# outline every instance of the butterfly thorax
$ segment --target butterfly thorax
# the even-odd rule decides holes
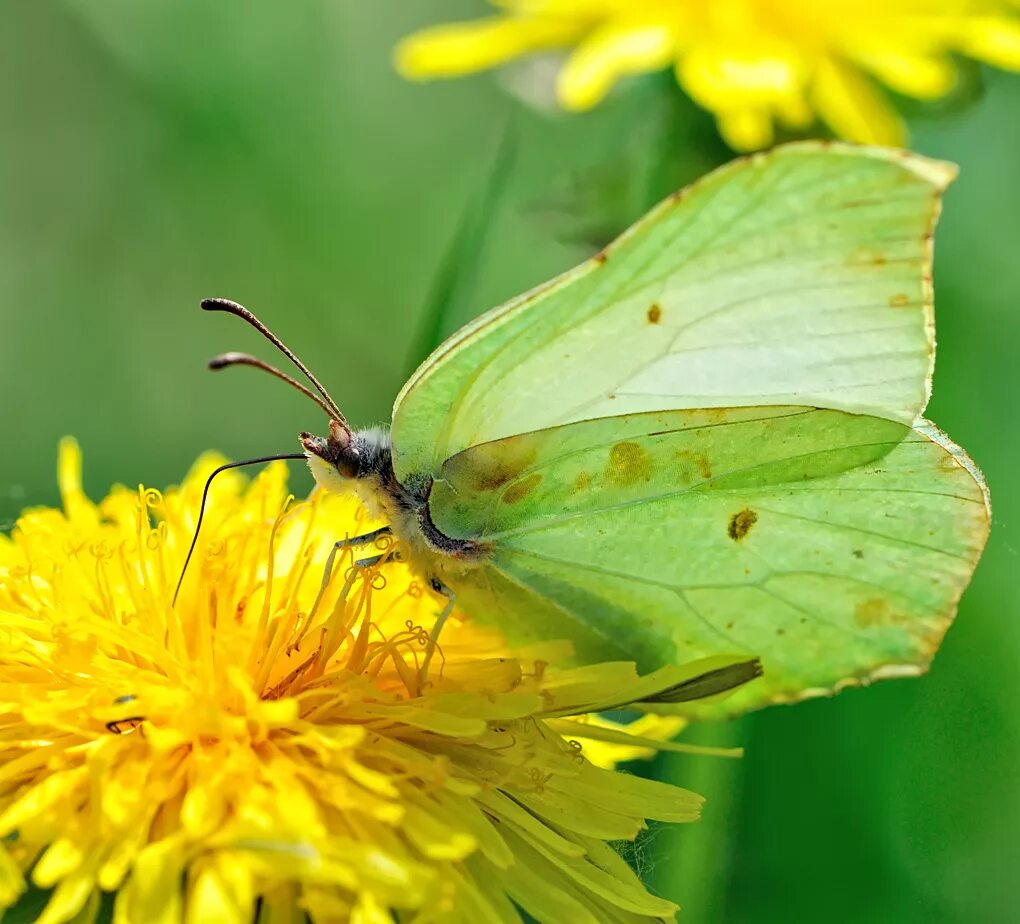
[[[448,570],[451,564],[468,567],[484,553],[483,545],[471,540],[445,535],[434,523],[429,505],[432,478],[426,477],[402,484],[395,476],[388,430],[378,427],[352,432],[332,420],[328,439],[302,432],[301,442],[309,461],[309,467],[317,483],[327,490],[339,494],[353,491],[371,515],[386,522],[396,537],[406,545],[412,563],[429,578]]]

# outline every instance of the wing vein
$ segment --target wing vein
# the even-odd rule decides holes
[[[679,596],[699,620],[711,631],[730,644],[738,645],[746,651],[746,647],[708,620],[690,601],[682,586],[659,581],[638,575],[617,571],[600,566],[566,560],[533,551],[507,548],[502,550],[502,552],[543,561],[553,564],[569,567],[622,580],[666,590]]]

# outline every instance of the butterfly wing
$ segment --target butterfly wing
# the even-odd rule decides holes
[[[567,637],[576,642],[581,658],[635,658],[645,670],[719,653],[760,656],[766,675],[717,707],[693,707],[694,714],[732,712],[830,691],[878,677],[920,673],[943,637],[986,540],[989,514],[981,476],[965,454],[930,424],[908,425],[876,417],[809,408],[760,407],[657,412],[580,422],[475,446],[448,459],[433,489],[431,508],[437,526],[449,535],[474,538],[488,545],[484,563],[453,581],[459,601],[474,618],[496,620],[503,631],[521,640]]]
[[[933,327],[930,278],[931,237],[942,190],[955,174],[951,166],[900,152],[813,143],[788,146],[732,163],[666,201],[601,254],[549,284],[485,314],[440,346],[410,379],[395,403],[392,433],[395,472],[401,481],[437,474],[444,460],[469,447],[523,432],[589,419],[673,408],[796,404],[835,408],[913,423],[926,403],[933,358]]]

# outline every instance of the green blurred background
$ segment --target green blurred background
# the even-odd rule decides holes
[[[706,117],[687,104],[665,79],[645,79],[585,118],[543,114],[522,107],[493,76],[425,87],[405,84],[390,70],[390,49],[398,37],[426,23],[476,14],[480,2],[198,2],[194,0],[4,3],[0,18],[0,371],[6,450],[0,458],[0,519],[6,529],[23,504],[55,503],[54,462],[58,437],[74,433],[85,448],[87,488],[97,496],[113,481],[161,485],[177,480],[202,448],[215,447],[233,457],[296,449],[296,431],[322,428],[322,415],[286,387],[244,369],[215,376],[203,370],[206,357],[229,348],[271,355],[255,334],[233,319],[198,311],[200,297],[223,294],[249,305],[295,347],[358,424],[387,421],[391,402],[430,337],[577,262],[642,212],[653,199],[728,157]],[[647,769],[699,789],[710,798],[703,823],[676,832],[658,828],[638,847],[634,860],[657,889],[686,905],[689,922],[1006,922],[1020,920],[1014,880],[1020,865],[1020,632],[1017,611],[1020,429],[1015,420],[1020,388],[1020,77],[973,73],[963,99],[913,114],[915,148],[962,164],[939,231],[936,277],[940,354],[930,416],[970,451],[989,477],[996,517],[988,552],[930,675],[752,716],[740,724],[696,729],[696,739],[743,743],[749,752],[743,762],[665,759]],[[487,225],[436,313],[428,309],[457,229],[489,188],[494,160],[512,136],[507,175],[486,206]],[[518,68],[518,84],[535,76]]]

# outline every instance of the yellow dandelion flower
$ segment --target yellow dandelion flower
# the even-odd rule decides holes
[[[1020,10],[1014,0],[648,0],[492,0],[504,12],[484,20],[433,27],[403,40],[396,51],[397,68],[410,79],[452,77],[494,66],[537,50],[572,49],[558,77],[557,95],[565,109],[586,110],[598,104],[622,77],[671,67],[689,96],[716,116],[721,133],[732,147],[747,151],[771,144],[775,122],[795,130],[805,130],[817,116],[838,136],[864,143],[902,145],[906,139],[902,120],[877,83],[919,100],[946,96],[958,78],[953,55],[966,56],[1007,70],[1020,70]]]
[[[204,456],[178,490],[115,489],[98,505],[83,495],[77,446],[66,441],[58,459],[63,509],[30,509],[0,541],[0,722],[0,908],[15,906],[30,886],[51,891],[39,922],[92,921],[110,892],[115,924],[175,924],[179,922],[437,922],[520,921],[522,909],[540,921],[600,922],[671,919],[675,906],[650,894],[607,842],[635,837],[648,818],[682,823],[698,816],[701,797],[676,787],[599,768],[589,760],[568,716],[646,696],[694,674],[672,669],[641,679],[627,663],[555,670],[556,646],[514,655],[497,635],[451,618],[425,677],[421,665],[438,604],[401,563],[359,570],[348,558],[323,589],[322,562],[335,539],[371,526],[355,502],[319,492],[289,508],[282,464],[269,468],[250,483],[229,472],[212,489],[202,538],[176,605],[170,604],[205,479],[220,460]],[[584,732],[610,746],[623,732],[594,726]]]

